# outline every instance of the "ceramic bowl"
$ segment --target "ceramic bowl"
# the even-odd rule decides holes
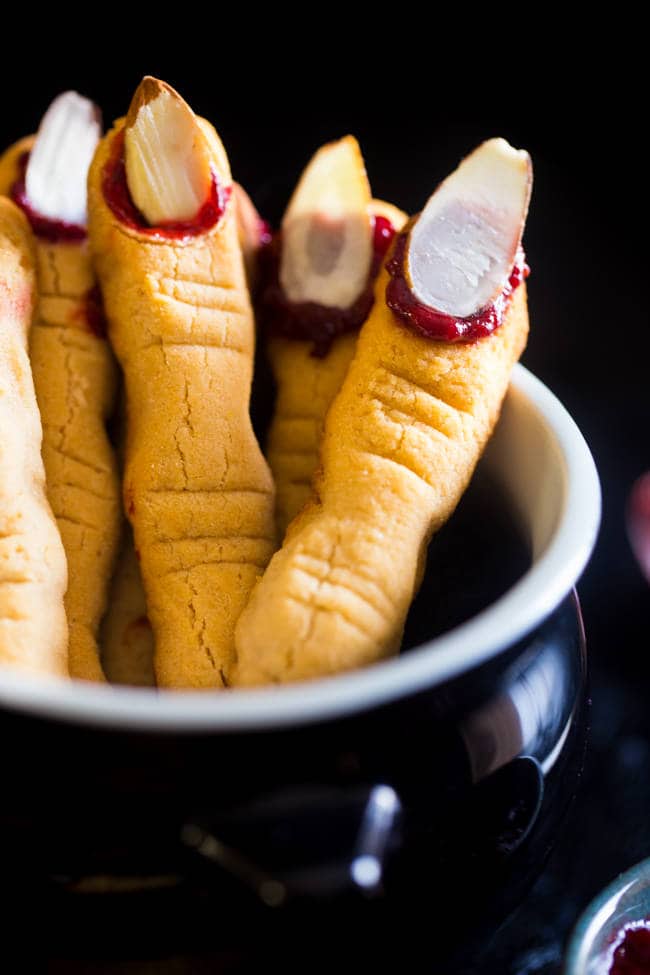
[[[592,901],[580,917],[571,936],[566,955],[564,975],[609,975],[614,955],[626,926],[633,926],[650,918],[650,857],[635,865],[615,879]]]
[[[600,489],[591,455],[573,420],[551,392],[522,366],[516,366],[498,427],[477,473],[478,494],[469,531],[458,536],[459,511],[432,544],[427,572],[408,624],[405,650],[398,657],[337,677],[272,689],[191,693],[39,681],[8,672],[0,673],[0,730],[4,743],[0,848],[5,876],[33,877],[68,890],[107,889],[107,876],[119,885],[209,873],[212,897],[202,901],[224,921],[234,904],[242,918],[241,897],[266,909],[321,899],[373,898],[375,904],[400,905],[411,920],[435,898],[435,918],[450,948],[478,924],[497,924],[521,897],[547,857],[579,781],[585,745],[585,645],[575,585],[592,551],[599,523]],[[523,558],[496,588],[490,588],[505,560],[506,537],[517,537]],[[450,629],[438,612],[464,587],[471,602]],[[152,915],[156,943],[176,926],[159,905]],[[505,518],[495,536],[490,513],[495,499]],[[192,932],[213,930],[208,916],[203,926],[194,907]],[[458,911],[471,890],[472,911]],[[373,938],[382,929],[373,914]],[[64,907],[58,932],[66,930]]]

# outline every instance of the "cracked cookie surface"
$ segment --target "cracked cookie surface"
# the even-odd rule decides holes
[[[36,238],[38,306],[30,337],[30,354],[36,394],[43,425],[42,455],[45,467],[48,498],[55,515],[65,549],[68,566],[68,585],[65,602],[69,631],[69,671],[74,678],[104,681],[97,640],[98,629],[107,605],[108,590],[119,543],[122,519],[119,480],[115,456],[106,431],[105,422],[112,412],[117,375],[114,359],[106,338],[93,333],[88,317],[88,300],[95,283],[88,242],[52,242]],[[17,178],[20,157],[31,148],[33,137],[28,137],[7,150],[0,161],[0,192],[8,193]]]
[[[375,306],[360,333],[353,362],[327,416],[321,451],[321,468],[314,480],[314,497],[289,527],[282,549],[274,556],[239,621],[236,637],[238,660],[233,682],[240,685],[279,683],[327,675],[367,664],[399,650],[406,615],[421,577],[429,538],[449,518],[468,483],[498,416],[512,366],[525,346],[528,328],[525,286],[518,287],[501,327],[491,337],[473,345],[451,345],[418,336],[397,322],[383,300],[388,277],[384,270],[377,281]]]
[[[134,532],[156,645],[155,668],[159,685],[177,687],[225,687],[234,655],[234,627],[251,590],[274,550],[273,484],[255,437],[248,412],[255,336],[232,198],[216,228],[183,241],[156,241],[122,225],[106,204],[102,189],[102,174],[121,123],[102,141],[92,165],[89,186],[90,232],[109,322],[109,335],[125,373],[127,401],[127,442],[123,490],[125,508]],[[218,173],[229,175],[227,159],[214,129],[202,122]]]
[[[67,626],[63,600],[67,582],[66,558],[58,529],[45,494],[45,476],[41,454],[41,424],[27,351],[28,335],[36,297],[35,261],[31,236],[25,217],[9,200],[0,198],[0,663],[25,670],[60,676],[67,675]]]

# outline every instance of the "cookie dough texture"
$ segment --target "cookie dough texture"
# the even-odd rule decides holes
[[[67,626],[63,600],[67,582],[66,559],[58,529],[45,495],[45,477],[41,455],[41,423],[35,395],[27,348],[28,334],[36,298],[35,260],[30,230],[22,213],[8,200],[0,198],[0,663],[27,671],[59,676],[67,676]]]
[[[127,399],[127,443],[123,490],[125,509],[133,527],[156,646],[155,669],[159,686],[219,688],[227,684],[234,655],[234,628],[251,590],[274,550],[273,495],[272,479],[255,438],[248,411],[253,363],[254,331],[232,196],[216,228],[185,241],[161,240],[122,225],[106,205],[102,190],[102,174],[121,123],[99,145],[89,176],[90,235],[107,314],[111,341],[124,371]],[[228,161],[215,131],[202,122],[219,178],[230,184]]]
[[[268,435],[267,456],[276,484],[276,517],[280,538],[284,537],[289,524],[302,509],[311,495],[312,478],[318,466],[321,441],[326,414],[341,386],[353,357],[358,332],[337,336],[325,356],[316,358],[312,353],[314,343],[279,337],[270,337],[267,349],[277,388],[275,409]],[[393,205],[381,200],[373,200],[371,205],[372,215],[388,217],[396,230],[400,230],[406,221],[406,214]]]
[[[475,344],[447,344],[420,337],[399,323],[384,303],[387,275],[384,270],[377,281],[375,307],[360,333],[353,362],[327,416],[314,498],[291,525],[282,548],[273,558],[239,622],[236,637],[238,661],[234,682],[240,685],[279,683],[328,675],[366,665],[399,650],[405,619],[420,578],[429,538],[449,518],[466,487],[499,414],[512,367],[524,348],[528,327],[525,285],[517,287],[500,329]]]
[[[153,632],[149,621],[144,590],[142,583],[139,563],[133,543],[132,535],[129,529],[125,536],[118,559],[109,597],[109,608],[102,624],[101,632],[102,662],[107,679],[112,683],[139,686],[155,687]]]
[[[73,678],[104,681],[96,636],[107,604],[109,586],[120,538],[122,521],[119,480],[114,452],[104,426],[113,408],[117,369],[107,340],[91,332],[86,313],[86,297],[95,284],[88,242],[52,242],[36,239],[39,302],[30,337],[30,354],[35,388],[43,426],[43,458],[46,474],[48,499],[56,517],[68,561],[68,589],[64,600],[69,628],[69,670]],[[0,191],[8,193],[18,175],[18,158],[31,147],[31,136],[8,149],[0,161]]]
[[[313,343],[280,337],[272,337],[268,344],[268,353],[277,387],[275,410],[268,437],[267,456],[276,484],[276,516],[279,534],[283,537],[289,524],[310,498],[312,478],[319,462],[319,454],[325,416],[344,379],[353,356],[357,338],[357,333],[349,333],[336,338],[324,359],[312,356]]]

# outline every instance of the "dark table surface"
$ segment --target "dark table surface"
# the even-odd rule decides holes
[[[483,38],[475,49],[463,38],[461,59],[447,32],[423,55],[395,24],[384,25],[383,37],[361,44],[336,23],[323,23],[319,46],[292,43],[278,49],[277,39],[218,20],[206,26],[205,49],[179,35],[162,44],[144,36],[130,37],[128,44],[83,47],[60,38],[19,65],[1,65],[3,91],[19,93],[4,101],[1,140],[7,144],[32,130],[53,94],[72,86],[101,103],[107,121],[125,112],[131,92],[144,72],[155,73],[174,84],[197,110],[215,122],[229,151],[234,174],[248,189],[262,212],[276,222],[300,170],[319,143],[351,131],[361,142],[374,192],[414,213],[462,155],[483,139],[499,133],[532,153],[535,169],[535,186],[525,241],[530,266],[531,339],[523,360],[567,405],[592,448],[603,486],[603,524],[596,552],[580,586],[590,651],[593,697],[591,743],[582,791],[555,854],[521,909],[494,937],[463,975],[557,975],[567,933],[590,898],[616,874],[650,852],[650,716],[649,593],[627,545],[624,517],[626,498],[634,479],[650,466],[645,232],[641,215],[647,164],[639,144],[641,114],[636,97],[642,66],[629,36],[619,50],[610,29],[597,41],[567,37],[565,26],[537,56],[520,52],[511,11],[505,38],[501,34],[497,54]]]

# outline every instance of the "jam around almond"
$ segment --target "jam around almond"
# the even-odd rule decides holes
[[[52,219],[39,214],[31,205],[27,197],[25,180],[27,165],[29,158],[29,152],[25,152],[18,159],[19,175],[10,192],[11,198],[24,212],[36,236],[41,239],[53,243],[67,241],[72,242],[84,240],[88,234],[84,226]]]
[[[157,240],[182,240],[197,236],[210,230],[218,223],[224,212],[231,193],[231,186],[223,187],[213,170],[211,190],[208,197],[193,219],[185,221],[172,221],[150,226],[133,202],[127,183],[124,156],[124,134],[121,130],[114,138],[109,159],[104,168],[102,186],[105,200],[113,213],[121,222],[131,229]]]
[[[405,268],[406,252],[409,231],[405,230],[396,239],[392,256],[385,266],[391,277],[386,289],[386,303],[393,313],[418,334],[437,341],[454,342],[472,342],[489,335],[500,326],[514,290],[530,273],[523,250],[519,247],[511,274],[503,290],[496,300],[474,314],[465,318],[453,317],[422,304],[414,295],[407,281]]]
[[[377,214],[374,218],[373,241],[373,277],[376,277],[383,258],[384,258],[395,235],[395,229],[389,219]]]
[[[369,314],[374,301],[373,286],[385,255],[394,237],[395,230],[392,224],[386,217],[378,215],[374,217],[373,236],[373,256],[366,286],[351,306],[344,308],[323,305],[315,302],[292,302],[287,299],[279,281],[279,269],[281,253],[281,233],[275,236],[262,259],[262,284],[258,302],[262,321],[265,327],[274,334],[296,340],[313,342],[312,356],[322,358],[326,356],[333,342],[339,335],[359,329]]]

